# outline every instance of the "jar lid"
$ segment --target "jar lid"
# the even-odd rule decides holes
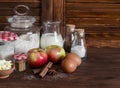
[[[75,31],[80,33],[84,33],[85,30],[81,28],[82,29],[75,29]]]
[[[12,17],[8,17],[8,22],[10,23],[14,23],[12,22],[17,23],[27,23],[28,22],[33,23],[37,20],[33,17],[31,16],[23,16],[15,15]]]
[[[82,29],[75,29],[75,32],[79,32],[77,33],[81,36],[84,36],[85,30],[81,28]]]
[[[25,28],[32,26],[32,24],[36,21],[35,17],[31,16],[27,16],[27,15],[29,11],[29,7],[25,5],[17,5],[14,9],[15,15],[10,17],[8,17],[8,22],[11,23],[12,28],[13,27],[19,27],[22,28],[20,27]],[[18,10],[19,8],[26,9],[25,12],[19,12]]]
[[[13,55],[13,56],[15,60],[23,60],[27,59],[27,54],[26,54],[22,52],[18,52]]]
[[[74,32],[75,29],[75,25],[73,24],[66,24],[66,26],[69,30],[70,32]]]
[[[67,27],[70,27],[75,28],[75,25],[73,24],[66,24]]]
[[[1,42],[8,41],[16,40],[17,38],[17,34],[14,33],[9,31],[0,31],[0,40]]]

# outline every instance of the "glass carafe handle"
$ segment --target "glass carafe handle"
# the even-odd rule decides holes
[[[27,14],[29,11],[30,10],[28,6],[24,5],[17,5],[14,9],[15,14],[20,15],[22,16]],[[21,9],[25,9],[25,12],[21,12],[17,11],[21,8]]]

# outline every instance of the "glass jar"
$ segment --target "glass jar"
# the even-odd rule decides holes
[[[40,29],[36,26],[34,24],[36,20],[33,16],[27,16],[28,10],[29,12],[29,7],[24,5],[18,5],[14,8],[14,12],[17,14],[8,18],[9,25],[5,27],[5,30],[11,31],[16,33],[18,34],[18,38],[15,42],[15,52],[22,52],[27,53],[30,49],[35,48],[39,48],[39,43],[40,33]],[[23,8],[27,10],[24,12],[20,12],[19,9],[23,9]]]
[[[83,61],[84,60],[86,59],[86,49],[85,36],[84,29],[75,29],[74,38],[74,40],[72,44],[71,51],[71,52],[75,53],[81,57]]]
[[[14,42],[17,38],[17,35],[14,33],[7,31],[0,31],[0,59],[11,60],[12,60],[12,56],[14,53]]]
[[[44,22],[43,25],[43,32],[41,36],[41,44],[40,44],[42,49],[44,49],[48,46],[53,45],[57,45],[63,47],[63,39],[61,34],[60,33],[60,22],[59,21],[51,22],[47,21],[49,22]]]
[[[19,72],[27,70],[26,69],[26,64],[27,54],[26,54],[22,52],[17,52],[19,53],[16,53],[13,55],[15,66],[16,71],[20,71]]]
[[[67,24],[66,27],[64,41],[64,48],[66,52],[70,52],[71,50],[72,43],[74,39],[74,35],[75,25],[71,24]]]

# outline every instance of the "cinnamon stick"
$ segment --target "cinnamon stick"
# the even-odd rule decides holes
[[[52,67],[53,63],[51,62],[50,61],[40,73],[39,76],[43,78],[51,67]]]

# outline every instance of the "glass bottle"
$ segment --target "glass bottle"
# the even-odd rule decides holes
[[[71,50],[72,43],[74,38],[74,35],[75,25],[71,24],[67,24],[66,27],[65,33],[64,44],[64,48],[66,52],[70,52]]]
[[[17,40],[15,42],[15,52],[22,52],[27,53],[30,49],[35,48],[39,48],[39,43],[40,33],[40,29],[36,26],[34,24],[36,20],[35,17],[31,16],[29,16],[27,15],[29,11],[29,7],[25,5],[17,5],[14,9],[15,14],[14,16],[8,17],[8,19],[9,25],[5,27],[5,30],[13,32],[17,34],[18,36]],[[22,9],[26,10],[25,12],[21,12],[18,10]]]
[[[41,44],[40,44],[42,49],[48,48],[46,47],[52,45],[57,45],[63,47],[63,40],[62,36],[60,32],[60,22],[58,21],[50,22],[49,20],[48,22],[44,22],[43,25],[43,32],[41,36]]]
[[[72,44],[71,51],[72,52],[77,54],[78,55],[83,59],[81,60],[85,60],[86,58],[86,47],[85,38],[85,34],[84,29],[75,29],[74,38],[74,40]]]

